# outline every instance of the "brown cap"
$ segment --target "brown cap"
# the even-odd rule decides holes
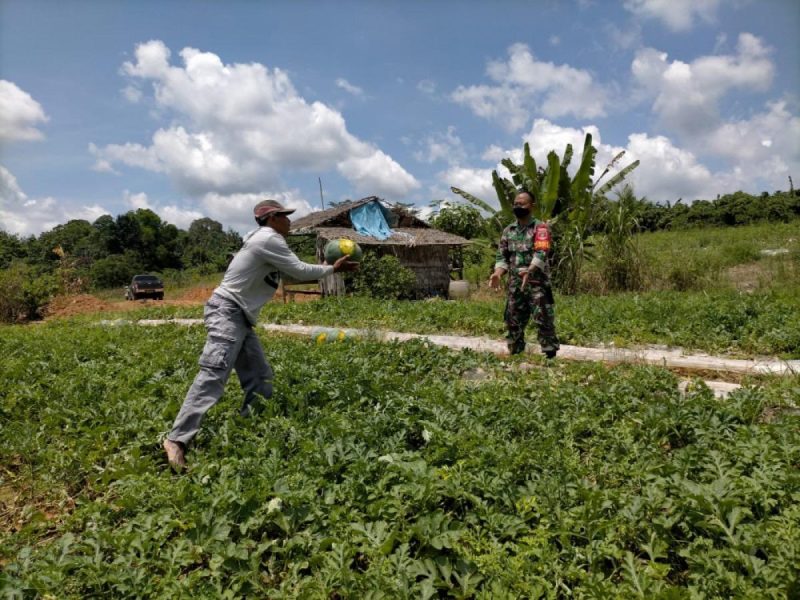
[[[268,217],[277,214],[290,214],[296,211],[293,209],[288,209],[275,200],[268,199],[262,201],[255,205],[254,210],[254,217],[259,218]]]

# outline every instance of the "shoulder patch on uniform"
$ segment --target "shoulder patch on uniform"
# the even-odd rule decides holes
[[[551,235],[549,227],[546,223],[538,223],[535,229],[534,236],[534,251],[549,251],[551,247]]]

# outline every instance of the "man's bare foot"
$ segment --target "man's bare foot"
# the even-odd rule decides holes
[[[177,471],[181,471],[186,468],[186,462],[184,452],[184,445],[180,442],[176,442],[168,439],[164,439],[163,446],[167,455],[168,461],[171,467]]]

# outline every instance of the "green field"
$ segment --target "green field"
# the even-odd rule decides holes
[[[682,397],[674,375],[658,367],[561,364],[530,369],[523,363],[470,352],[454,353],[424,343],[386,344],[363,342],[318,346],[307,340],[264,335],[262,341],[276,372],[276,396],[260,416],[246,421],[236,415],[240,392],[235,381],[209,415],[190,455],[190,471],[178,477],[167,470],[160,446],[193,375],[205,332],[199,327],[101,327],[80,319],[34,326],[1,328],[0,465],[0,596],[27,598],[148,597],[345,598],[789,598],[800,594],[800,431],[797,412],[800,378],[767,379],[737,391],[722,403],[699,381]]]

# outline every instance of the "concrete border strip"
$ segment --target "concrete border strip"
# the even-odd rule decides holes
[[[689,369],[757,375],[764,374],[786,376],[800,373],[800,360],[758,359],[737,359],[711,356],[704,354],[686,354],[680,349],[652,349],[596,348],[562,345],[558,357],[570,360],[603,362],[608,363],[635,363],[656,365],[668,368]],[[309,336],[322,329],[333,329],[344,332],[346,336],[387,341],[408,341],[414,339],[424,339],[434,344],[457,350],[465,349],[507,355],[508,351],[503,341],[482,337],[408,333],[378,330],[311,326],[290,324],[286,325],[268,323],[260,325],[264,330],[280,333]],[[105,325],[121,325],[135,323],[145,326],[172,324],[188,326],[203,324],[202,319],[144,319],[137,321],[115,320],[100,321]],[[535,345],[526,352],[533,355],[539,352]]]

